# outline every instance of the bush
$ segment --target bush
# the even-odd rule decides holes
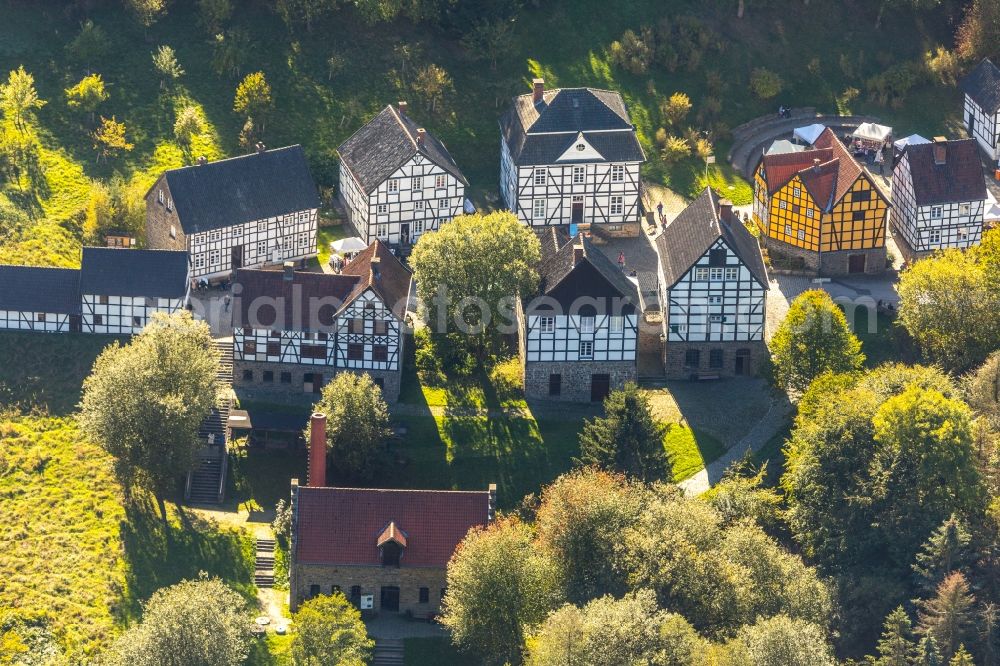
[[[271,526],[274,533],[278,539],[285,543],[289,541],[291,532],[292,516],[291,505],[283,499],[277,502],[275,513],[275,518]]]
[[[902,62],[888,68],[881,73],[868,79],[866,83],[866,88],[870,98],[874,102],[884,106],[888,105],[897,108],[901,107],[911,89],[926,80],[927,72],[922,62]]]
[[[470,377],[479,366],[475,357],[468,348],[467,340],[462,334],[452,333],[444,335],[432,334],[428,328],[421,328],[414,332],[415,356],[415,366],[421,383],[428,386],[444,386],[449,378]]]
[[[759,99],[766,100],[776,97],[782,90],[784,85],[780,76],[772,71],[762,67],[759,67],[754,69],[751,75],[750,84],[751,90]]]
[[[523,379],[520,359],[516,356],[501,360],[497,360],[489,372],[490,382],[501,402],[518,399],[523,396]]]
[[[647,27],[643,27],[639,35],[630,29],[626,30],[623,35],[621,41],[613,41],[609,48],[609,55],[612,62],[634,74],[641,74],[647,71],[654,55],[655,47],[652,30]]]
[[[663,160],[669,164],[677,162],[689,156],[691,152],[691,147],[687,139],[671,135],[667,137],[662,153]]]

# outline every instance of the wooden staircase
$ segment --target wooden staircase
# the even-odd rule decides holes
[[[233,365],[232,342],[225,340],[215,340],[214,345],[221,356],[216,377],[226,388],[217,403],[199,427],[198,438],[206,444],[202,451],[197,467],[189,473],[185,493],[186,501],[191,504],[218,504],[223,501],[224,479],[226,468],[228,420],[231,407],[229,392],[232,382]]]
[[[258,588],[273,588],[274,584],[274,559],[276,542],[272,539],[256,539],[256,552],[254,578],[255,583]]]
[[[403,666],[404,650],[404,642],[400,639],[376,639],[374,653],[373,666]]]

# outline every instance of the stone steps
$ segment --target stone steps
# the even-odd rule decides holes
[[[274,568],[275,560],[274,553],[276,545],[275,540],[271,539],[257,539],[255,545],[255,564],[254,581],[258,588],[272,588],[274,585]]]
[[[373,666],[402,666],[404,663],[404,642],[400,639],[377,639],[375,643]]]

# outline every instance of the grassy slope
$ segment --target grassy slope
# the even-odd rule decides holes
[[[770,110],[778,103],[755,100],[746,87],[752,67],[763,65],[781,73],[787,86],[779,101],[834,110],[841,92],[849,86],[864,89],[864,80],[896,61],[914,58],[951,35],[947,18],[933,15],[917,23],[904,12],[890,14],[880,32],[874,32],[872,10],[860,2],[796,4],[751,14],[740,22],[727,3],[702,3],[691,0],[633,0],[608,11],[602,0],[558,0],[522,13],[496,72],[474,59],[450,36],[428,27],[398,23],[369,27],[347,9],[319,23],[311,33],[289,34],[279,20],[257,2],[242,8],[234,23],[247,28],[255,42],[243,72],[263,70],[272,84],[276,105],[264,139],[271,145],[303,142],[319,182],[329,186],[335,178],[335,146],[387,102],[410,97],[412,113],[443,138],[470,179],[478,201],[493,200],[498,165],[497,101],[525,88],[530,76],[544,75],[549,85],[594,85],[621,89],[629,103],[641,137],[647,147],[660,124],[658,102],[677,89],[689,93],[694,103],[693,119],[704,103],[712,72],[722,84],[713,94],[723,101],[719,122],[731,127]],[[39,201],[42,213],[53,220],[29,235],[35,242],[0,253],[0,259],[73,264],[80,230],[72,220],[86,199],[89,178],[108,178],[115,169],[143,185],[165,168],[179,165],[185,159],[171,139],[174,108],[190,102],[201,107],[209,128],[191,154],[233,154],[241,120],[230,110],[236,81],[218,77],[210,70],[211,46],[198,26],[192,3],[174,3],[168,16],[149,30],[149,40],[113,3],[91,15],[114,40],[112,51],[91,66],[107,80],[112,97],[99,112],[126,121],[135,149],[124,157],[97,165],[85,122],[66,108],[62,91],[86,73],[83,67],[69,62],[63,45],[76,33],[79,18],[36,4],[6,6],[0,32],[0,72],[23,64],[35,75],[40,94],[50,102],[39,111],[35,129],[43,144],[47,194]],[[609,65],[605,50],[624,30],[691,13],[714,27],[725,47],[721,53],[709,53],[697,67],[669,72],[656,65],[646,74],[631,75]],[[897,110],[875,108],[861,97],[852,110],[877,112],[903,135],[914,131],[938,133],[955,120],[958,108],[956,91],[925,85]],[[436,117],[431,117],[396,74],[403,68],[392,48],[403,41],[422,53],[414,62],[441,64],[454,78],[455,93]],[[173,45],[186,72],[176,91],[161,91],[149,54],[162,43]],[[694,159],[668,170],[649,164],[647,175],[688,193],[698,190],[704,165]],[[746,186],[721,170],[712,177],[736,199],[746,198]],[[334,49],[345,57],[346,67],[330,81],[325,62]],[[725,137],[717,137],[719,155],[726,150]]]

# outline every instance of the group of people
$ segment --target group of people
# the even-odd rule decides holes
[[[778,111],[778,117],[787,119],[791,118],[791,111],[792,111],[791,107],[787,107],[784,105],[780,105]]]
[[[863,158],[869,166],[874,166],[878,167],[880,175],[884,175],[884,168],[887,155],[892,155],[892,145],[891,138],[888,138],[883,141],[875,141],[867,140],[847,135],[844,140],[853,155],[857,158]]]

